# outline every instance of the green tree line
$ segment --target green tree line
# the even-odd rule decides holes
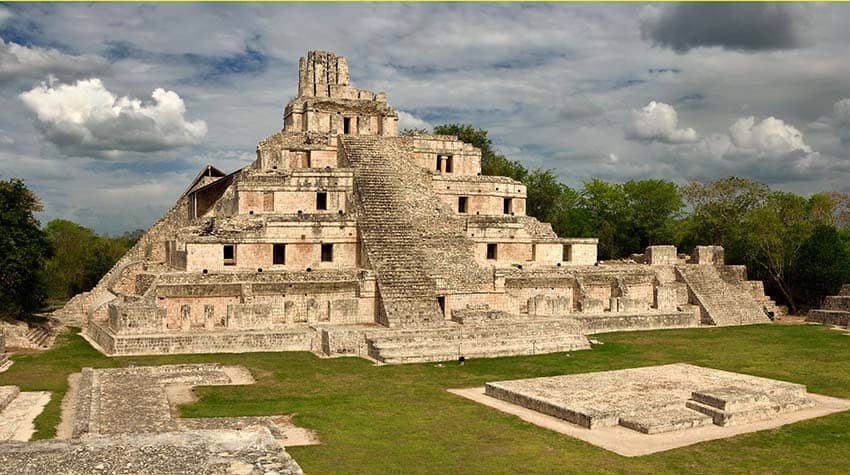
[[[52,220],[42,228],[33,213],[43,210],[40,201],[19,179],[0,180],[0,245],[3,251],[0,255],[0,319],[32,319],[34,313],[58,306],[79,292],[90,290],[126,251],[134,245],[143,232],[139,230],[119,236],[100,235],[91,230],[68,220]]]

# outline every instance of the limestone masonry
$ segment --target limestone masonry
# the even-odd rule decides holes
[[[843,285],[838,295],[826,297],[823,304],[823,309],[810,310],[806,320],[809,321],[840,326],[850,329],[850,285]]]
[[[85,336],[107,355],[255,351],[312,351],[322,355],[360,355],[391,363],[577,350],[590,347],[584,334],[608,331],[767,323],[766,310],[778,311],[764,295],[760,282],[747,281],[744,267],[724,266],[721,247],[698,247],[692,256],[679,256],[674,246],[652,246],[634,262],[597,263],[597,239],[557,237],[550,226],[526,215],[526,186],[506,177],[481,175],[481,151],[450,136],[428,135],[398,136],[398,116],[383,94],[352,88],[345,59],[331,52],[313,51],[300,60],[298,96],[284,107],[284,129],[258,143],[255,162],[229,175],[210,165],[201,170],[175,204],[90,292],[76,296],[61,313],[84,327]]]
[[[487,383],[483,388],[449,389],[453,393],[517,416],[531,423],[575,437],[625,456],[638,456],[685,446],[702,441],[728,437],[744,433],[775,428],[782,425],[849,409],[850,401],[809,393],[804,385],[679,363],[657,366]]]

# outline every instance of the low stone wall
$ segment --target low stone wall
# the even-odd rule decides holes
[[[95,432],[91,426],[93,410],[92,406],[93,400],[92,395],[92,391],[94,384],[94,372],[92,368],[82,368],[78,385],[77,396],[77,400],[74,417],[74,425],[72,434],[72,438],[76,439],[86,433]]]
[[[694,313],[680,312],[671,313],[647,313],[633,314],[609,313],[598,315],[590,315],[574,314],[569,317],[576,321],[582,330],[588,333],[599,333],[619,331],[652,330],[662,329],[695,327],[699,325],[699,320]]]
[[[807,317],[807,321],[816,322],[832,325],[845,326],[850,326],[850,312],[843,311],[823,310],[811,310]]]
[[[365,356],[368,351],[364,330],[360,328],[323,328],[319,330],[321,338],[321,350],[324,355],[331,356]]]
[[[190,354],[195,353],[209,353],[303,351],[320,351],[320,340],[315,330],[308,327],[259,332],[245,331],[234,331],[138,335],[115,335],[97,323],[91,322],[87,330],[87,336],[95,342],[108,355]]]

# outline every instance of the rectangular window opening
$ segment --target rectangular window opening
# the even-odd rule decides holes
[[[285,265],[285,258],[286,254],[285,251],[286,247],[285,244],[273,244],[273,265]]]
[[[440,172],[441,170],[442,172],[442,158],[444,158],[440,155],[437,155],[436,160],[436,171]]]
[[[462,196],[461,195],[458,199],[458,212],[461,213],[467,213],[468,197]]]
[[[351,132],[351,118],[347,117],[346,116],[343,120],[343,133],[346,134],[350,134]]]
[[[445,296],[438,296],[437,299],[438,305],[442,314],[443,314],[444,318],[446,314],[445,301]]]
[[[511,214],[512,210],[512,199],[510,198],[504,198],[503,201],[503,214]]]
[[[497,244],[493,243],[488,243],[487,245],[486,258],[489,260],[496,260],[497,258]]]
[[[327,210],[327,192],[318,192],[316,198],[316,209],[319,210]]]
[[[450,155],[445,157],[445,172],[448,173],[453,173],[453,156]]]
[[[333,244],[323,243],[321,246],[321,262],[333,262]]]
[[[564,244],[563,246],[562,257],[562,261],[567,262],[573,261],[572,260],[572,246],[569,244]]]
[[[232,266],[236,264],[235,251],[235,245],[230,244],[223,246],[223,264],[226,266]]]

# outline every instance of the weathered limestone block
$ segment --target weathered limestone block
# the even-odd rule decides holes
[[[133,334],[158,333],[165,330],[166,318],[166,309],[153,303],[141,302],[132,302],[130,303],[110,303],[108,306],[108,324],[111,330],[119,334]]]
[[[644,257],[647,264],[652,265],[672,265],[676,264],[677,258],[677,250],[675,246],[669,245],[659,245],[655,246],[650,246],[646,248]]]
[[[180,308],[180,320],[181,330],[186,331],[190,330],[191,326],[191,305],[187,304],[183,304]]]
[[[529,315],[538,316],[545,316],[550,317],[555,316],[559,316],[571,313],[572,309],[572,300],[570,296],[561,296],[538,295],[529,298],[527,303]]]
[[[585,313],[602,313],[604,310],[604,305],[602,300],[591,298],[584,298],[579,301],[580,312]]]
[[[228,306],[226,325],[228,329],[265,329],[271,327],[271,305],[264,303],[256,304],[232,304]]]
[[[215,317],[214,312],[215,308],[214,305],[210,305],[206,304],[208,305],[204,305],[204,328],[209,330],[214,328],[215,324]]]
[[[724,249],[720,246],[696,246],[693,251],[691,263],[697,264],[720,265],[724,265]]]
[[[678,302],[678,286],[673,283],[666,284],[661,284],[655,287],[654,291],[655,303],[655,308],[659,310],[668,311],[676,310]]]

